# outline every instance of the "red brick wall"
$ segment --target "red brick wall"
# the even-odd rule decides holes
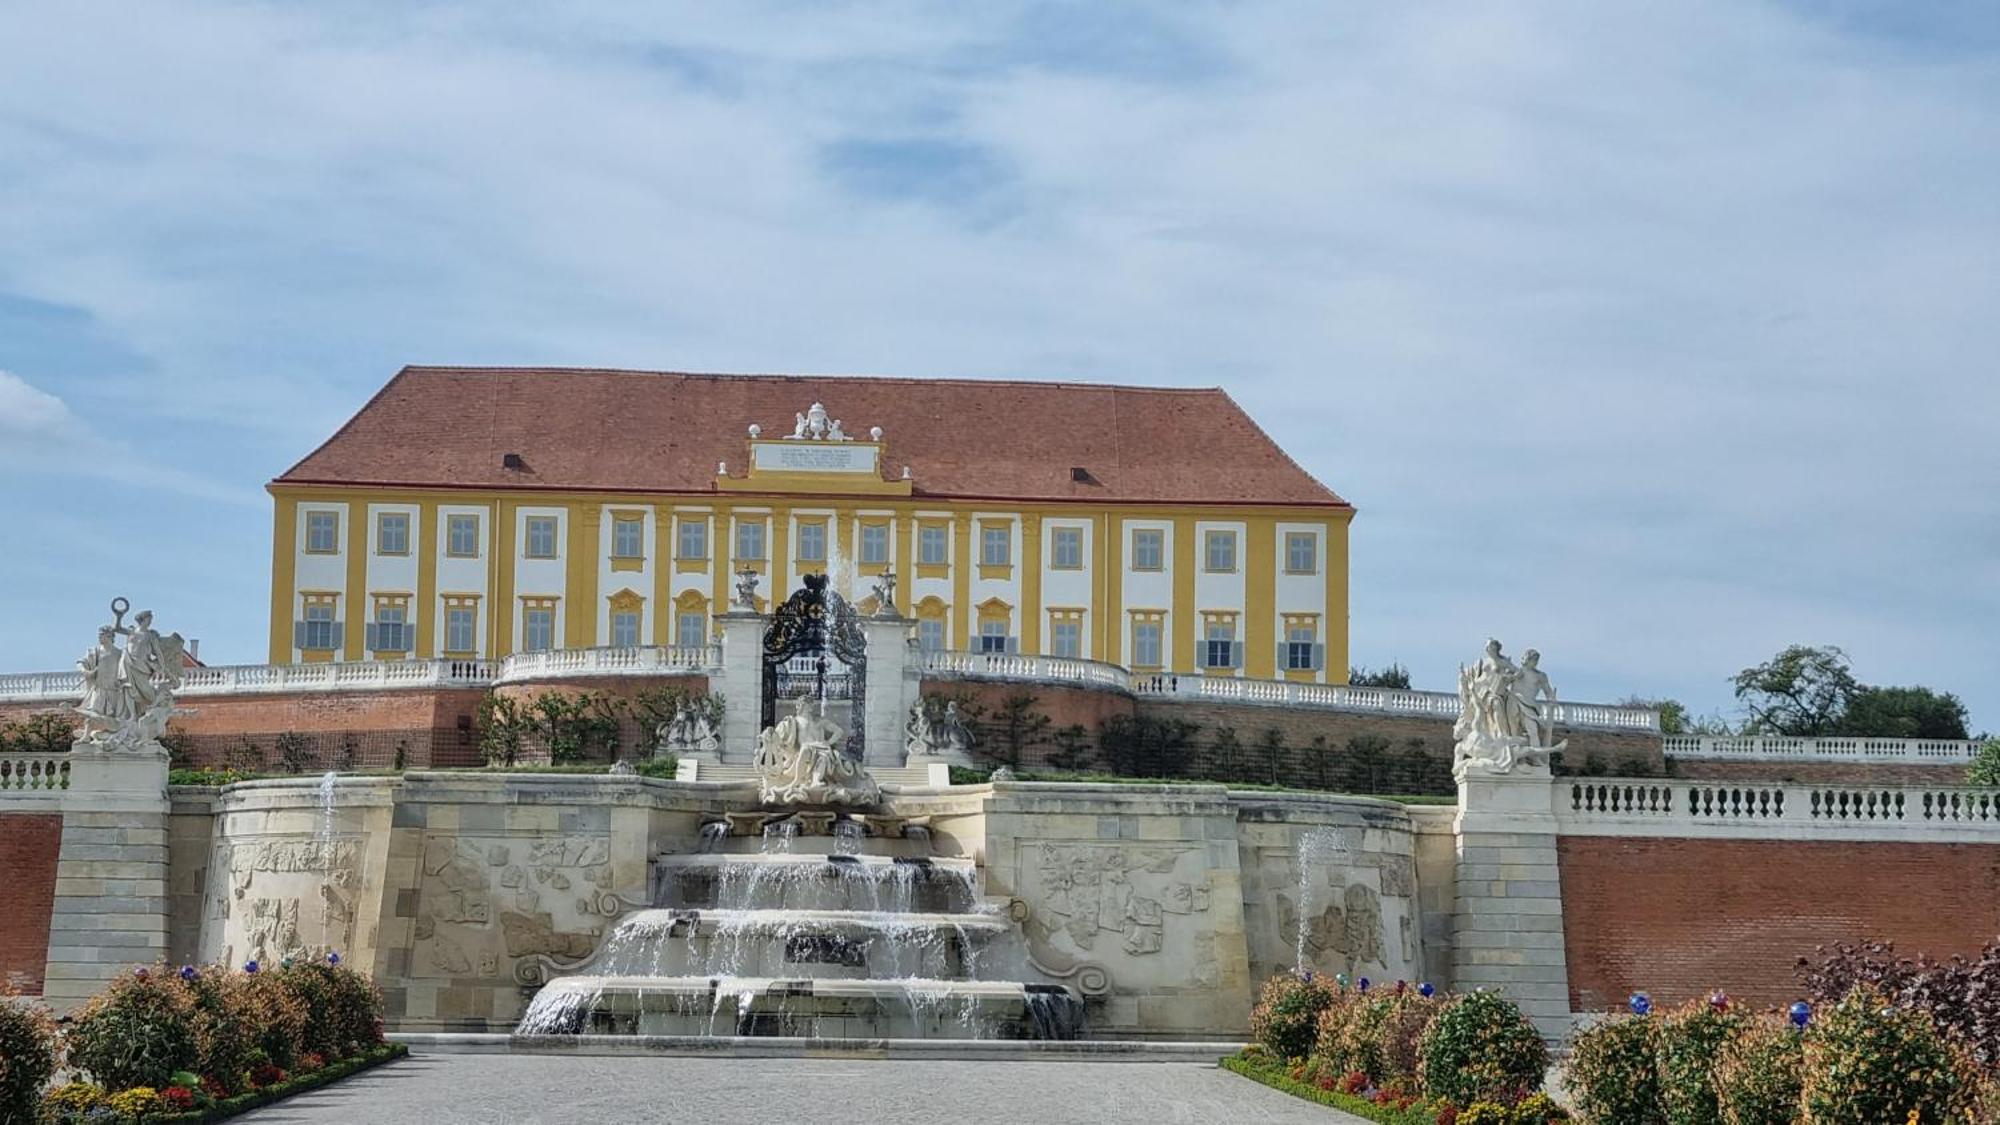
[[[0,915],[0,979],[29,995],[41,995],[62,830],[61,814],[0,814],[0,873],[4,873],[6,893]]]
[[[1870,939],[1892,939],[1900,951],[1938,956],[1973,952],[2000,933],[2000,845],[1821,842],[1564,837],[1558,841],[1571,1005],[1577,1011],[1617,1009],[1633,991],[1646,991],[1659,1003],[1675,1003],[1720,989],[1756,1005],[1775,1005],[1797,998],[1793,963],[1824,943]]]

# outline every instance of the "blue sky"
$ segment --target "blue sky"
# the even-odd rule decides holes
[[[1355,502],[1352,647],[1359,663],[1406,662],[1422,686],[1443,688],[1489,633],[1540,650],[1566,697],[1676,694],[1703,711],[1728,707],[1727,675],[1793,641],[1845,645],[1862,680],[1957,690],[1981,727],[2000,728],[2000,377],[2000,8],[1982,3],[1119,4],[562,5],[169,3],[13,5],[0,10],[0,571],[0,669],[63,668],[85,645],[114,593],[154,607],[216,663],[262,659],[270,547],[267,481],[325,437],[403,363],[583,364],[677,369],[1062,378],[1226,387],[1313,473]]]

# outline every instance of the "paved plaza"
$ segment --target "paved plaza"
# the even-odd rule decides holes
[[[240,1120],[258,1125],[597,1125],[607,1122],[775,1122],[867,1120],[873,1125],[1088,1122],[1092,1125],[1255,1122],[1273,1125],[1347,1125],[1361,1119],[1286,1096],[1206,1063],[908,1061],[421,1054],[250,1114]]]

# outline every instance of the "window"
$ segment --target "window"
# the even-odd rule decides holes
[[[1011,528],[1004,526],[981,526],[981,547],[980,562],[982,566],[1008,566],[1011,560]]]
[[[407,621],[407,605],[401,602],[378,602],[375,611],[376,620],[369,632],[367,648],[375,652],[408,652],[412,647],[411,629]]]
[[[1157,571],[1164,569],[1164,531],[1157,529],[1135,529],[1132,539],[1132,566],[1134,570]]]
[[[677,543],[677,557],[683,559],[706,559],[708,555],[708,523],[706,519],[683,519],[678,522]]]
[[[860,542],[860,562],[871,564],[887,563],[889,556],[889,526],[881,524],[864,524],[861,529]]]
[[[1052,530],[1051,549],[1051,566],[1056,569],[1082,569],[1082,528],[1058,527]]]
[[[944,621],[937,619],[923,619],[918,622],[918,637],[919,645],[922,649],[930,651],[942,650],[945,644]]]
[[[615,647],[635,647],[639,644],[640,622],[640,612],[632,610],[619,610],[611,612],[611,644]]]
[[[447,516],[447,554],[452,557],[476,557],[479,549],[479,519],[477,515],[466,514]]]
[[[526,519],[526,541],[525,556],[531,558],[556,558],[557,518],[550,516],[531,516]]]
[[[409,553],[409,517],[407,513],[394,513],[387,512],[377,514],[377,553],[383,555],[404,555]]]
[[[801,561],[823,561],[827,558],[826,541],[827,529],[825,523],[801,523],[798,527],[798,545],[797,558]]]
[[[1204,548],[1205,570],[1213,572],[1227,572],[1236,570],[1236,532],[1211,530],[1204,534]]]
[[[1318,572],[1317,551],[1317,536],[1311,532],[1287,532],[1286,537],[1286,572],[1294,574],[1313,574]]]
[[[765,525],[761,520],[751,522],[738,522],[736,529],[736,557],[741,560],[761,560],[765,558]]]
[[[1211,619],[1206,622],[1202,650],[1202,667],[1216,669],[1229,669],[1237,666],[1235,636],[1235,620],[1231,619]]]
[[[312,511],[307,513],[306,538],[305,550],[309,553],[338,553],[338,513],[330,511]]]
[[[625,517],[613,519],[613,533],[612,554],[614,558],[629,559],[643,559],[644,518]]]
[[[1286,629],[1286,639],[1283,649],[1283,667],[1289,671],[1316,671],[1320,665],[1316,626],[1310,622],[1299,621],[1288,623]]]
[[[477,637],[475,611],[471,605],[448,605],[445,612],[445,651],[451,653],[473,653],[477,647]]]
[[[922,565],[945,565],[948,560],[948,549],[947,530],[942,527],[922,527],[919,531],[919,555],[918,562]]]
[[[1162,644],[1163,624],[1157,620],[1140,620],[1133,623],[1132,661],[1135,668],[1159,668],[1162,664]]]
[[[988,619],[980,621],[979,652],[988,654],[1008,652],[1007,620]]]
[[[706,640],[706,619],[704,614],[700,612],[681,611],[676,618],[676,644],[687,649],[704,645]]]
[[[1076,658],[1081,656],[1081,621],[1074,619],[1057,619],[1051,625],[1051,655],[1062,657]]]
[[[309,602],[304,609],[304,620],[299,631],[298,648],[322,651],[336,649],[340,643],[340,631],[335,617],[337,605],[331,600]]]
[[[523,616],[522,651],[542,651],[553,648],[555,610],[551,604],[531,604],[524,608]]]

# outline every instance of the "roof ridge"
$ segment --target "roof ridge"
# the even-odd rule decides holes
[[[1091,381],[1070,379],[1038,379],[1021,377],[987,378],[960,376],[916,376],[851,373],[704,372],[657,369],[579,366],[531,365],[444,365],[408,364],[398,372],[398,377],[405,373],[444,373],[583,374],[654,376],[716,380],[769,381],[774,380],[856,380],[927,385],[1049,387],[1136,391],[1163,394],[1228,395],[1222,386],[1191,387]]]

